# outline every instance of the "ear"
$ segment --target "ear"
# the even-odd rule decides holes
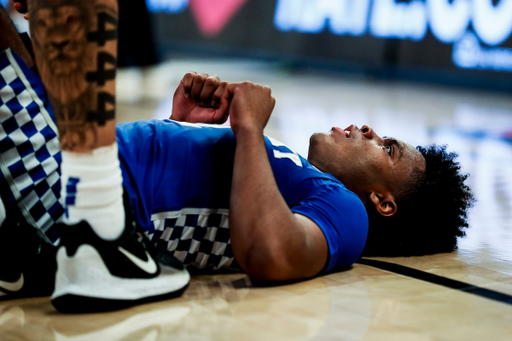
[[[369,198],[369,199],[374,206],[377,212],[385,217],[389,217],[395,215],[397,211],[397,206],[394,200],[394,196],[388,192],[381,194],[377,192],[371,192]]]

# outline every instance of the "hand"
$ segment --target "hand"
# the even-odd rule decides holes
[[[262,133],[270,117],[275,105],[275,98],[271,96],[271,90],[268,86],[263,86],[249,82],[233,83],[228,85],[228,91],[232,97],[229,108],[229,114],[231,118],[231,127],[236,136],[242,129],[255,129],[259,132]]]
[[[29,15],[28,11],[27,0],[14,0],[14,7],[19,13],[24,14],[24,19],[29,20]]]
[[[229,98],[229,94],[226,90],[228,82],[221,82],[218,76],[210,76],[206,74],[198,74],[194,72],[190,72],[185,75],[177,89],[174,95],[172,113],[171,119],[178,121],[197,123],[223,123],[228,119]]]

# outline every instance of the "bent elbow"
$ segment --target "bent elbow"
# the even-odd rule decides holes
[[[252,281],[259,282],[279,282],[295,280],[301,278],[301,276],[297,276],[297,272],[295,268],[286,261],[279,257],[267,255],[264,255],[260,253],[260,254],[247,257],[244,264],[243,269]]]

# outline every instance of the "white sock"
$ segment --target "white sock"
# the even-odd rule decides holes
[[[65,200],[66,214],[64,220],[65,224],[75,224],[85,219],[100,238],[108,240],[113,240],[118,238],[124,230],[125,218],[122,195],[123,191],[122,184],[122,175],[119,162],[117,142],[109,146],[96,149],[90,154],[75,153],[62,151],[61,177],[62,185],[62,196]]]

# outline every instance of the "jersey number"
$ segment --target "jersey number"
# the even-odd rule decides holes
[[[294,162],[297,166],[302,167],[302,163],[298,154],[292,151],[284,144],[272,138],[268,137],[272,145],[276,147],[286,147],[291,152],[282,152],[278,150],[274,150],[273,152],[276,159],[288,159]]]

